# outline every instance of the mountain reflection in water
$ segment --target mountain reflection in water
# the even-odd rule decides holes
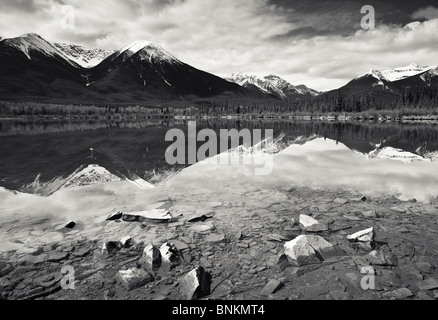
[[[271,121],[247,120],[198,120],[197,129],[211,128],[218,133],[220,129],[274,129],[274,136],[284,135],[281,144],[282,151],[275,156],[274,171],[270,176],[255,177],[258,183],[313,186],[347,187],[360,189],[364,192],[376,191],[381,192],[401,193],[405,196],[425,200],[431,196],[436,196],[437,175],[435,158],[438,150],[438,126],[431,124],[383,124],[367,122],[360,123]],[[188,166],[169,166],[164,157],[166,150],[171,143],[164,140],[166,132],[172,128],[179,128],[187,133],[187,123],[182,121],[118,122],[73,122],[63,121],[31,122],[15,121],[0,121],[0,140],[2,148],[0,159],[0,186],[17,190],[33,182],[39,174],[41,182],[47,182],[59,177],[68,176],[81,165],[86,164],[90,146],[96,150],[97,162],[111,172],[121,172],[126,176],[133,174],[153,183],[163,181],[170,172],[176,172]],[[209,174],[209,179],[196,180],[196,170],[189,168],[169,180],[176,182],[184,178],[195,184],[216,180],[212,170]],[[245,172],[241,167],[238,171],[232,166],[225,168],[219,168],[223,179],[230,179]],[[192,171],[192,178],[186,175]]]

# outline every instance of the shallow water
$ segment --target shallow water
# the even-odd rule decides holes
[[[251,155],[247,151],[233,157],[239,161],[246,157],[254,161],[252,165],[211,163],[216,159],[225,158],[224,154],[188,167],[172,177],[160,182],[154,190],[143,190],[125,182],[117,182],[70,189],[59,191],[47,198],[29,194],[15,194],[4,189],[0,189],[0,213],[3,217],[12,216],[26,216],[47,217],[58,221],[103,216],[119,210],[141,210],[146,205],[165,199],[205,195],[206,200],[213,194],[239,194],[253,190],[264,190],[287,189],[295,186],[322,189],[341,189],[370,196],[384,194],[406,200],[414,198],[426,202],[438,196],[438,164],[433,156],[438,149],[438,128],[433,125],[406,125],[363,123],[257,122],[231,121],[198,123],[198,129],[213,128],[217,133],[222,128],[251,128],[274,129],[275,136],[284,135],[275,154],[259,152]],[[184,123],[105,124],[99,123],[21,123],[14,126],[9,122],[2,127],[0,166],[0,185],[6,188],[19,189],[22,185],[32,182],[39,173],[47,181],[59,176],[85,162],[91,146],[96,150],[96,161],[110,170],[133,172],[147,179],[155,169],[170,170],[176,169],[165,162],[164,154],[170,143],[163,140],[169,128],[187,129]],[[268,170],[269,174],[255,175],[255,169],[264,167],[272,160],[272,170]],[[386,154],[379,158],[375,151],[386,147],[392,150],[391,158]],[[28,134],[27,126],[38,127],[39,133]],[[403,152],[393,152],[402,147]]]
[[[170,166],[165,162],[165,153],[171,142],[165,142],[166,131],[176,127],[187,133],[187,123],[183,122],[154,121],[146,122],[83,122],[53,121],[41,122],[19,121],[0,121],[0,143],[2,151],[0,155],[0,186],[19,191],[24,185],[32,183],[39,174],[42,182],[49,181],[57,177],[70,173],[86,162],[90,154],[89,148],[94,148],[97,162],[112,172],[118,171],[126,175],[133,173],[153,183],[160,181],[160,174],[169,170],[178,170],[187,166],[183,165]],[[292,143],[304,144],[309,138],[321,137],[337,141],[350,149],[363,153],[372,152],[378,144],[382,148],[387,146],[422,155],[438,151],[438,126],[430,124],[382,124],[366,122],[360,123],[341,123],[240,120],[197,120],[197,130],[210,128],[219,133],[219,129],[262,129],[273,129],[276,137],[284,133],[282,148]],[[197,142],[198,147],[203,143]]]

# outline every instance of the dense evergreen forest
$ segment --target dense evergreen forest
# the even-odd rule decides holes
[[[36,116],[47,117],[54,116],[80,118],[110,118],[125,117],[146,118],[181,116],[252,116],[257,117],[270,116],[313,115],[330,114],[336,116],[342,114],[355,114],[378,117],[382,116],[425,115],[438,115],[438,88],[423,88],[418,90],[407,91],[399,96],[384,97],[371,94],[366,96],[346,95],[339,90],[328,93],[318,97],[298,101],[258,102],[241,100],[223,101],[218,102],[214,100],[199,100],[195,102],[180,102],[172,104],[158,105],[139,104],[133,105],[120,105],[116,104],[108,105],[60,104],[37,102],[14,102],[6,101],[0,102],[0,115],[13,117],[20,116]]]

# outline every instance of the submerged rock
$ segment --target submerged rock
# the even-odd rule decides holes
[[[205,239],[205,242],[214,244],[218,243],[222,243],[225,242],[226,238],[224,233],[223,235],[222,233],[220,234],[212,234],[208,235]]]
[[[321,237],[312,235],[301,235],[293,240],[288,242],[284,245],[285,253],[288,258],[289,262],[296,266],[301,266],[305,265],[318,263],[330,257],[342,255],[343,253],[342,251]]]
[[[349,202],[349,200],[341,198],[336,198],[335,200],[334,198],[334,203],[338,204],[343,205]]]
[[[216,229],[215,228],[215,226],[211,223],[204,223],[202,224],[198,224],[190,227],[189,230],[193,231],[197,233],[202,233]]]
[[[377,210],[369,210],[365,211],[361,212],[361,213],[364,217],[371,218],[379,218],[379,216],[376,211]]]
[[[143,286],[152,281],[153,281],[153,276],[146,271],[141,269],[135,268],[131,268],[131,269],[119,271],[116,276],[116,280],[123,285],[129,290],[132,290]]]
[[[211,280],[211,275],[202,267],[200,266],[195,269],[191,271],[185,276],[180,280],[182,293],[187,300],[193,300],[201,298],[206,296],[210,294]]]
[[[144,248],[143,254],[138,263],[140,266],[149,270],[155,271],[159,269],[161,265],[162,259],[161,255],[160,250],[151,244],[150,244]]]

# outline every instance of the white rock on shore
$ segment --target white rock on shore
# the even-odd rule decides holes
[[[128,290],[132,290],[140,287],[145,285],[150,282],[154,280],[151,274],[144,270],[136,268],[132,268],[127,270],[122,270],[117,273],[116,278],[119,282],[123,284]]]
[[[374,228],[372,227],[361,231],[359,231],[351,235],[348,235],[346,239],[351,241],[366,242],[370,242],[374,241],[375,233]]]
[[[296,266],[300,266],[317,263],[331,257],[341,255],[342,252],[326,240],[319,236],[307,235],[301,235],[293,240],[288,242],[284,244],[285,253],[288,258],[289,262]]]
[[[319,222],[317,220],[307,215],[301,214],[300,213],[299,219],[299,223],[305,228],[312,227],[310,226],[317,225]]]
[[[327,224],[321,223],[317,220],[307,215],[301,214],[300,213],[299,219],[299,223],[307,230],[305,231],[316,232],[324,231],[328,230],[328,228]]]

